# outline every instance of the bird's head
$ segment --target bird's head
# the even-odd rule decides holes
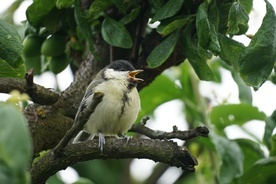
[[[137,82],[142,81],[144,80],[140,78],[138,78],[135,76],[144,70],[136,70],[128,61],[124,60],[117,60],[108,65],[105,69],[103,73],[104,76],[103,77],[108,80],[108,79],[119,80],[123,83],[130,85],[136,86]]]

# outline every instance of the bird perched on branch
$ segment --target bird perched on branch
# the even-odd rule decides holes
[[[75,118],[75,124],[77,123],[80,115],[87,112],[91,113],[88,120],[84,125],[84,127],[73,140],[74,143],[88,139],[93,139],[97,133],[99,137],[99,147],[102,152],[105,144],[105,135],[117,135],[121,137],[129,130],[137,118],[140,107],[140,98],[136,87],[138,82],[144,80],[140,78],[136,78],[136,75],[143,70],[136,70],[128,61],[122,60],[118,60],[113,62],[100,71],[89,85],[87,88]]]

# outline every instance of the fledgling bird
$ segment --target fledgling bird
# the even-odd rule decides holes
[[[104,135],[114,135],[123,136],[131,127],[137,118],[140,108],[140,98],[136,87],[138,82],[144,80],[140,78],[136,78],[136,75],[143,70],[136,70],[127,60],[118,60],[113,62],[100,71],[89,85],[87,88],[75,118],[75,123],[80,113],[85,112],[90,105],[90,104],[95,103],[93,111],[88,120],[85,124],[83,130],[74,138],[73,143],[81,141],[84,139],[93,139],[97,133],[99,137],[99,147],[102,153],[105,143]],[[96,102],[98,94],[102,95],[100,100]]]

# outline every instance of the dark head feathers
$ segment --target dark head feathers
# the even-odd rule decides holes
[[[118,71],[132,71],[136,69],[126,60],[117,60],[109,64],[106,68],[110,68],[115,70]]]

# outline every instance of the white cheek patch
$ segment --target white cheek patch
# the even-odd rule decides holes
[[[105,77],[108,79],[115,79],[113,78],[120,80],[126,80],[128,77],[128,72],[126,71],[116,71],[113,69],[106,69],[105,73]]]

